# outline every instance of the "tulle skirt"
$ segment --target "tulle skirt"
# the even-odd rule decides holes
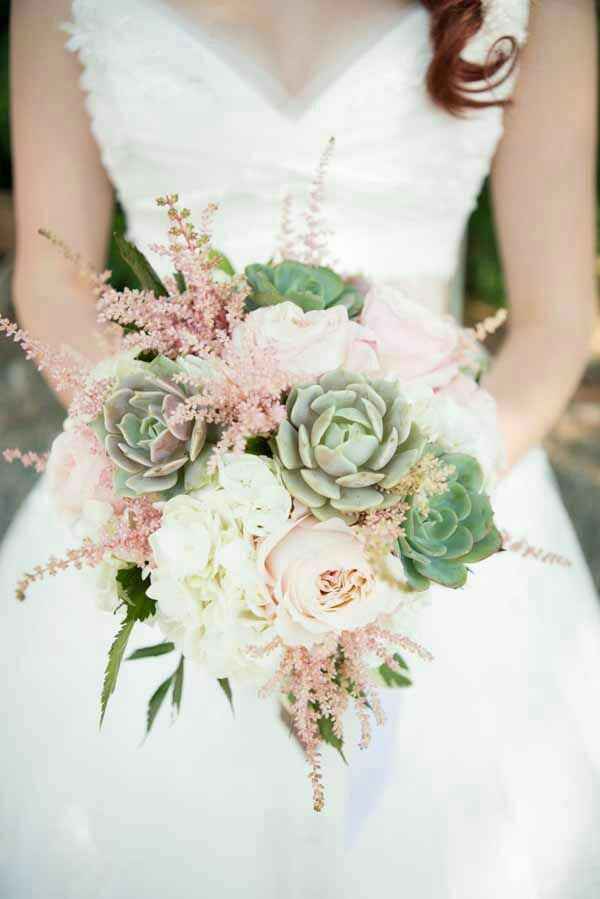
[[[248,687],[236,693],[234,717],[219,686],[187,665],[181,717],[173,724],[164,710],[147,740],[143,741],[145,708],[150,694],[175,665],[171,656],[125,663],[102,732],[98,731],[98,701],[107,649],[118,622],[96,608],[78,573],[61,575],[33,588],[23,605],[12,598],[17,575],[67,546],[67,538],[50,507],[43,480],[28,500],[5,542],[0,558],[2,710],[0,896],[10,899],[185,899],[192,897],[370,899],[379,892],[419,899],[594,899],[600,895],[600,614],[592,582],[543,452],[535,449],[502,484],[496,496],[497,520],[515,545],[538,547],[567,559],[570,565],[522,546],[477,565],[469,586],[457,592],[432,591],[430,603],[415,615],[411,634],[435,655],[432,664],[410,659],[414,686],[384,695],[387,725],[374,731],[372,746],[364,753],[349,747],[347,768],[333,751],[324,754],[327,807],[320,815],[313,813],[304,757],[273,701],[259,700]],[[136,644],[156,643],[156,633],[141,625]]]

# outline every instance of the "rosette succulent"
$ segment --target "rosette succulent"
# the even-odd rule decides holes
[[[120,496],[136,496],[142,494],[168,491],[176,485],[181,474],[188,464],[197,462],[202,451],[206,450],[207,428],[203,420],[181,421],[176,414],[187,398],[186,390],[173,379],[182,370],[176,363],[160,355],[150,363],[136,362],[131,373],[120,379],[116,388],[105,401],[102,414],[95,424],[107,452],[116,467],[114,482],[115,489]]]
[[[292,496],[307,507],[319,520],[342,515],[354,517],[359,513],[382,506],[387,498],[383,491],[393,488],[419,459],[426,439],[413,421],[409,405],[403,399],[398,382],[369,379],[362,375],[339,369],[324,375],[315,383],[293,389],[287,400],[287,418],[280,426],[274,441],[273,452],[279,463],[283,481]]]
[[[349,317],[356,317],[362,310],[364,298],[357,288],[344,282],[342,278],[328,267],[308,265],[293,261],[284,261],[274,265],[253,264],[246,267],[245,275],[251,289],[248,301],[251,308],[273,305],[287,301],[293,302],[306,312],[313,310],[323,310],[340,304],[347,309]]]
[[[468,570],[467,565],[485,559],[501,549],[502,538],[494,523],[493,514],[488,496],[483,491],[484,477],[481,467],[474,457],[465,454],[437,452],[438,458],[444,465],[451,466],[447,490],[443,493],[429,498],[426,505],[419,504],[418,497],[413,497],[404,525],[404,535],[398,542],[400,554],[408,584],[416,590],[425,590],[432,581],[447,587],[456,588],[463,586],[467,578]]]

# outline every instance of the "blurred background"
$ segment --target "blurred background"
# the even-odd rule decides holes
[[[562,494],[570,513],[592,570],[596,585],[600,591],[600,312],[594,334],[590,335],[592,348],[588,369],[575,396],[546,443]],[[64,416],[61,408],[32,365],[27,363],[13,344],[4,339],[0,344],[0,366],[4,388],[0,394],[0,448],[17,446],[24,450],[44,451],[60,428]],[[488,190],[486,184],[469,226],[468,243],[466,318],[471,323],[484,318],[505,304],[505,293],[497,252]],[[11,193],[8,57],[8,1],[0,0],[0,314],[14,317],[10,299],[10,278],[14,239]],[[37,475],[16,465],[0,464],[0,539],[15,512],[35,480]],[[115,254],[111,252],[110,266],[116,282],[123,283],[125,275]],[[116,210],[115,230],[123,230],[123,216]],[[559,552],[561,547],[547,547]]]

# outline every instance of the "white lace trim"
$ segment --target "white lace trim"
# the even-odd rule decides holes
[[[463,52],[462,57],[465,61],[480,64],[484,63],[487,59],[491,50],[498,41],[506,37],[514,38],[520,47],[525,43],[527,36],[527,27],[529,12],[530,0],[483,0],[484,21],[479,31],[469,43]]]

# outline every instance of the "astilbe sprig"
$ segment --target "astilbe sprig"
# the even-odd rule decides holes
[[[162,513],[148,496],[122,499],[115,520],[111,520],[96,541],[86,537],[79,546],[67,550],[62,557],[51,556],[46,563],[37,565],[20,579],[16,586],[16,598],[21,601],[25,600],[28,591],[32,584],[70,569],[80,570],[85,567],[97,567],[107,555],[113,554],[119,558],[125,559],[142,567],[152,564],[153,558],[149,538],[160,527]]]
[[[181,404],[178,414],[182,419],[192,420],[198,417],[221,426],[222,434],[215,448],[214,464],[218,454],[227,451],[244,452],[247,437],[267,435],[277,430],[286,415],[285,405],[281,401],[282,396],[290,386],[289,374],[283,371],[275,354],[269,347],[258,348],[249,339],[243,338],[238,342],[226,341],[220,354],[208,357],[211,367],[211,375],[203,381],[200,389]]]
[[[8,448],[2,451],[3,458],[6,462],[11,463],[17,461],[21,463],[24,468],[34,468],[37,473],[42,473],[46,467],[49,453],[38,453],[31,451],[24,452],[17,448]]]
[[[276,672],[260,692],[264,696],[276,693],[289,697],[295,732],[305,751],[310,768],[309,776],[313,789],[313,805],[316,812],[324,808],[324,787],[322,782],[320,754],[323,737],[321,727],[324,720],[329,721],[333,733],[341,745],[344,737],[343,716],[349,706],[353,707],[361,726],[360,749],[366,749],[371,739],[371,716],[379,726],[384,723],[385,718],[377,690],[372,680],[370,663],[374,655],[393,670],[399,672],[399,666],[394,657],[395,651],[399,649],[413,653],[426,660],[433,659],[428,651],[408,637],[391,631],[379,621],[361,628],[345,631],[309,649],[303,646],[286,646],[280,638],[276,638],[263,648],[253,647],[248,651],[257,658],[281,650],[281,658]]]
[[[335,147],[335,139],[331,138],[322,154],[317,171],[312,183],[309,195],[307,212],[305,214],[306,231],[302,237],[303,250],[298,254],[298,260],[309,265],[323,265],[326,260],[330,231],[323,214],[323,209],[326,173]]]
[[[223,278],[217,275],[222,258],[211,246],[211,225],[217,207],[210,203],[202,215],[199,231],[191,222],[189,209],[179,208],[177,194],[158,198],[157,205],[166,208],[170,224],[168,245],[155,244],[150,247],[158,255],[168,258],[177,275],[165,278],[163,283],[167,295],[158,296],[151,290],[125,288],[121,292],[108,285],[98,292],[98,318],[101,323],[116,323],[125,330],[124,346],[142,351],[153,351],[171,358],[189,354],[219,353],[236,324],[241,321],[245,313],[245,302],[249,289],[245,278],[240,275]]]
[[[56,390],[63,393],[75,392],[82,389],[85,383],[90,367],[86,360],[73,349],[65,346],[55,349],[34,337],[15,323],[4,317],[0,317],[0,333],[10,339],[21,348],[26,358],[33,361],[40,372],[44,373]]]

